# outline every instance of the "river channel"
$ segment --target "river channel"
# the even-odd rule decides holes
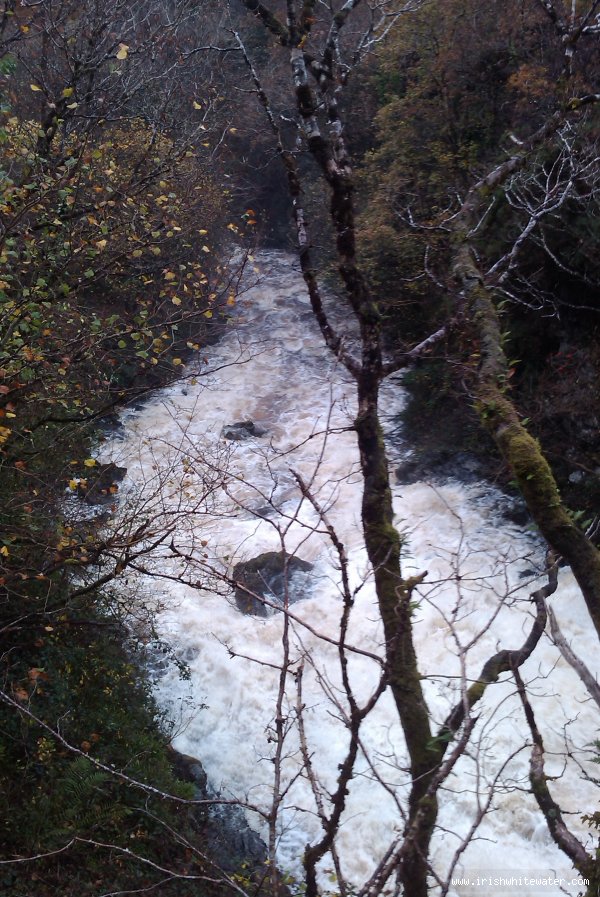
[[[353,383],[323,346],[294,258],[281,253],[256,254],[253,285],[241,296],[224,337],[188,366],[186,379],[159,392],[139,410],[124,413],[121,433],[104,445],[104,457],[128,468],[116,517],[138,507],[140,520],[162,518],[173,532],[123,588],[155,612],[158,635],[187,667],[190,679],[181,678],[176,664],[165,662],[155,672],[156,699],[174,723],[174,747],[201,760],[215,791],[270,812],[275,770],[277,695],[286,733],[280,767],[282,795],[277,825],[277,862],[282,869],[300,876],[303,848],[320,835],[319,800],[326,805],[348,746],[347,711],[336,644],[343,604],[338,556],[328,526],[345,545],[351,589],[356,593],[346,641],[358,650],[349,653],[349,675],[356,698],[366,701],[379,679],[382,633],[360,525],[361,481],[352,424],[355,408]],[[415,637],[427,699],[437,726],[457,700],[464,675],[471,682],[491,652],[521,645],[532,622],[530,595],[544,556],[535,534],[502,518],[503,497],[485,482],[447,481],[392,485],[398,526],[407,536],[405,570],[427,574],[415,600]],[[458,858],[451,894],[578,894],[568,860],[556,848],[528,790],[529,737],[513,681],[506,675],[484,697],[471,745],[441,792],[439,828],[433,840],[432,864],[443,881],[454,858]],[[403,736],[388,692],[382,694],[361,731],[361,748],[336,843],[343,875],[359,889],[401,834],[408,783]],[[554,796],[574,815],[567,817],[584,841],[592,842],[578,814],[596,810],[594,786],[583,779],[591,742],[598,737],[598,717],[575,675],[546,636],[522,671],[545,741]],[[270,608],[263,617],[241,613],[227,580],[236,565],[266,552],[283,550],[313,565],[309,573],[296,574],[291,611],[288,654],[284,654],[284,614]],[[590,665],[597,664],[597,651],[583,604],[567,569],[562,571],[553,604],[565,634]],[[393,468],[411,452],[398,433],[398,416],[404,400],[400,376],[385,383],[381,400]],[[521,885],[470,886],[478,877],[522,877]],[[332,857],[323,861],[323,889],[335,893]],[[248,810],[249,823],[267,839],[265,818]],[[563,884],[524,884],[524,878],[566,878]],[[227,439],[227,426],[252,421],[237,436]],[[289,672],[280,695],[280,669],[285,656]],[[309,488],[313,504],[298,489],[298,475]],[[475,825],[469,846],[460,847]]]

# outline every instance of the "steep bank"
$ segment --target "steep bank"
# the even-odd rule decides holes
[[[30,897],[33,881],[36,894],[95,895],[116,890],[151,888],[158,894],[220,894],[227,876],[215,868],[206,845],[219,840],[203,804],[190,804],[199,797],[187,777],[174,770],[169,724],[157,708],[144,678],[145,661],[130,627],[123,622],[129,612],[112,586],[136,546],[135,526],[106,537],[103,526],[115,512],[125,468],[98,462],[101,442],[118,429],[115,410],[133,404],[140,408],[154,391],[179,377],[183,361],[198,346],[213,342],[225,321],[223,312],[230,289],[216,271],[214,299],[182,316],[157,365],[150,363],[136,338],[139,308],[130,302],[119,309],[119,324],[126,339],[117,340],[111,331],[98,336],[95,355],[65,359],[57,389],[51,376],[33,383],[43,394],[40,402],[4,369],[3,399],[14,398],[2,411],[6,420],[0,460],[0,488],[2,499],[0,603],[1,729],[0,761],[2,848],[1,894]],[[152,328],[172,327],[171,310],[155,308]],[[109,316],[110,308],[86,307],[90,328],[98,315]],[[38,363],[61,366],[48,347]],[[227,851],[225,835],[220,837],[219,864]],[[65,300],[64,319],[74,312]],[[143,625],[153,627],[148,614]]]

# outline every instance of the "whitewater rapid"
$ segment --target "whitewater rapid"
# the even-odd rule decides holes
[[[282,774],[285,790],[278,819],[277,860],[282,869],[300,876],[302,851],[320,832],[316,803],[299,747],[297,672],[303,661],[302,719],[314,776],[326,803],[347,748],[346,708],[335,641],[342,607],[338,559],[324,522],[334,527],[348,552],[351,587],[357,591],[347,641],[361,650],[350,655],[350,674],[356,697],[365,701],[377,682],[383,637],[360,526],[361,482],[352,422],[355,412],[354,384],[323,347],[295,261],[283,253],[256,255],[253,285],[243,294],[222,339],[189,366],[185,380],[163,390],[139,410],[124,414],[122,432],[103,447],[103,457],[129,468],[115,519],[165,519],[174,531],[142,564],[149,570],[122,587],[155,611],[157,633],[189,668],[190,680],[182,679],[175,663],[161,670],[154,685],[157,700],[175,725],[174,747],[201,760],[214,789],[269,812],[273,788],[274,716],[282,654],[283,614],[259,618],[239,613],[226,580],[236,563],[282,547],[314,565],[308,596],[294,605],[287,690],[282,702],[286,731]],[[437,726],[458,698],[462,674],[475,679],[484,660],[500,648],[520,647],[532,622],[530,595],[544,556],[535,536],[499,517],[500,496],[488,485],[466,486],[451,480],[443,484],[393,485],[396,523],[407,539],[405,571],[427,574],[416,598],[415,637],[425,691]],[[552,842],[528,789],[529,738],[513,682],[506,676],[485,695],[469,753],[460,760],[440,796],[441,811],[431,859],[441,880],[495,781],[490,808],[458,862],[449,893],[578,894],[578,887],[547,884],[547,877],[572,879],[570,864]],[[408,783],[403,739],[389,694],[383,693],[362,733],[362,748],[337,841],[344,876],[359,888],[400,833]],[[522,670],[545,742],[553,795],[573,813],[568,819],[589,847],[592,840],[577,815],[595,810],[594,786],[585,782],[575,763],[563,761],[566,740],[576,761],[587,764],[589,744],[598,736],[598,717],[578,680],[547,637]],[[564,632],[591,666],[597,664],[597,648],[582,601],[568,571],[562,571],[553,604]],[[390,438],[391,464],[397,464],[408,451],[395,432],[403,398],[400,378],[390,379],[382,391],[383,416]],[[251,420],[262,434],[233,442],[221,433],[228,424]],[[307,483],[326,520],[299,493],[297,475]],[[324,888],[336,893],[330,858],[322,864]],[[247,812],[250,823],[266,838],[266,824],[258,813]],[[544,884],[525,885],[525,877],[544,879]],[[461,669],[459,646],[469,646]],[[333,309],[339,326],[344,326],[344,314]]]

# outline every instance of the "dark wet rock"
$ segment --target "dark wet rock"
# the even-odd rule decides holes
[[[172,764],[173,768],[176,774],[181,780],[194,783],[197,790],[199,799],[205,799],[208,794],[208,781],[206,773],[201,763],[195,758],[181,753],[171,748]]]
[[[115,501],[115,496],[118,491],[118,484],[124,479],[128,468],[120,467],[111,462],[107,464],[101,464],[89,469],[85,479],[80,482],[77,488],[77,494],[87,503],[93,506],[99,506],[109,504]]]
[[[235,805],[215,804],[210,806],[200,805],[194,812],[196,826],[200,834],[203,852],[215,863],[218,868],[230,873],[236,873],[243,869],[245,877],[251,880],[261,880],[264,876],[267,857],[267,848],[263,840],[249,825],[241,808]],[[210,786],[205,770],[199,760],[171,749],[172,765],[177,777],[194,785],[194,799],[199,800],[219,799],[219,795]]]
[[[266,431],[258,427],[253,421],[249,420],[226,425],[222,428],[222,436],[227,439],[234,441],[240,441],[252,437],[261,437],[265,435]]]
[[[405,485],[423,481],[435,481],[440,482],[453,478],[463,483],[470,484],[481,480],[484,475],[482,468],[482,463],[477,456],[469,452],[453,452],[446,449],[421,452],[412,456],[397,467],[396,472],[396,478],[398,483]]]
[[[278,514],[278,510],[271,505],[266,505],[260,507],[253,511],[253,515],[263,518],[267,518],[272,517]]]
[[[310,589],[310,579],[309,574],[313,567],[310,563],[292,555],[287,555],[284,551],[277,552],[273,551],[264,553],[250,560],[237,564],[232,574],[236,581],[235,598],[237,607],[244,613],[265,617],[270,614],[271,608],[266,606],[259,598],[263,597],[273,604],[283,607],[285,602],[286,588],[289,604],[293,603],[305,597]]]
[[[250,878],[261,868],[264,873],[264,865],[267,859],[267,849],[265,843],[256,832],[251,829],[247,822],[242,809],[236,806],[215,805],[209,810],[205,845],[208,853],[219,868],[232,873],[243,867]]]
[[[106,415],[100,420],[100,429],[103,436],[113,438],[123,438],[125,430],[123,423],[118,413],[114,412]]]
[[[174,664],[180,668],[180,671],[185,668],[185,660],[177,656],[172,646],[168,643],[160,640],[153,639],[144,642],[143,653],[139,656],[143,658],[144,668],[147,675],[152,682],[157,682],[168,673],[172,669]]]
[[[529,535],[534,535],[531,516],[523,499],[513,493],[509,494],[499,492],[495,489],[491,490],[485,489],[475,500],[482,500],[485,514],[499,526],[510,524],[519,528],[525,533],[529,530]]]
[[[501,510],[501,514],[504,519],[519,526],[526,526],[531,523],[531,516],[524,501],[520,501],[509,501]]]

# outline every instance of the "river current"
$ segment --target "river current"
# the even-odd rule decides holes
[[[349,656],[349,672],[355,696],[366,701],[378,679],[382,634],[360,526],[361,479],[351,422],[356,411],[353,384],[323,346],[295,260],[281,253],[261,253],[255,257],[254,283],[240,298],[224,337],[188,367],[186,379],[157,393],[146,405],[123,416],[123,432],[104,446],[104,457],[128,468],[115,521],[136,509],[136,520],[163,518],[173,531],[124,588],[155,611],[158,635],[189,668],[190,680],[182,679],[175,664],[165,664],[155,677],[155,696],[175,725],[174,746],[183,753],[199,757],[216,791],[269,811],[273,794],[276,704],[283,653],[284,615],[274,611],[262,618],[241,613],[225,580],[236,564],[267,551],[285,551],[315,565],[301,585],[306,596],[292,606],[286,692],[281,701],[286,733],[281,773],[283,791],[277,829],[277,860],[280,868],[300,876],[300,858],[307,842],[319,838],[318,799],[327,802],[347,748],[346,707],[335,640],[342,608],[339,560],[326,527],[332,526],[347,549],[351,589],[356,590],[347,641],[358,649]],[[445,482],[393,486],[397,525],[407,536],[405,570],[427,574],[415,597],[415,637],[426,694],[437,726],[458,699],[464,675],[471,681],[492,652],[521,646],[532,620],[530,596],[544,551],[532,533],[506,522],[498,513],[503,498],[487,484],[464,485],[452,479]],[[513,680],[505,676],[485,694],[470,747],[441,792],[439,828],[433,840],[432,865],[442,881],[460,852],[449,894],[578,894],[569,862],[555,846],[528,790],[529,737]],[[362,730],[360,751],[337,841],[342,872],[358,889],[400,834],[408,780],[403,738],[389,694],[383,693]],[[594,786],[585,781],[580,765],[589,771],[589,746],[598,735],[598,718],[578,679],[546,635],[522,671],[545,743],[552,793],[572,814],[567,819],[587,844],[592,840],[578,816],[596,809]],[[568,570],[563,570],[552,604],[565,634],[593,669],[598,651],[585,609]],[[404,396],[400,377],[387,381],[381,400],[393,466],[410,453],[395,431]],[[255,430],[238,441],[224,438],[223,427],[252,420]],[[330,856],[323,863],[323,889],[335,893]],[[299,714],[312,770],[312,784],[300,750]],[[298,473],[323,513],[299,494]],[[249,823],[266,838],[265,820],[249,811]],[[479,816],[481,821],[464,853],[459,847]],[[298,700],[296,673],[303,662],[303,694]],[[482,881],[487,878],[503,879],[490,887]]]

